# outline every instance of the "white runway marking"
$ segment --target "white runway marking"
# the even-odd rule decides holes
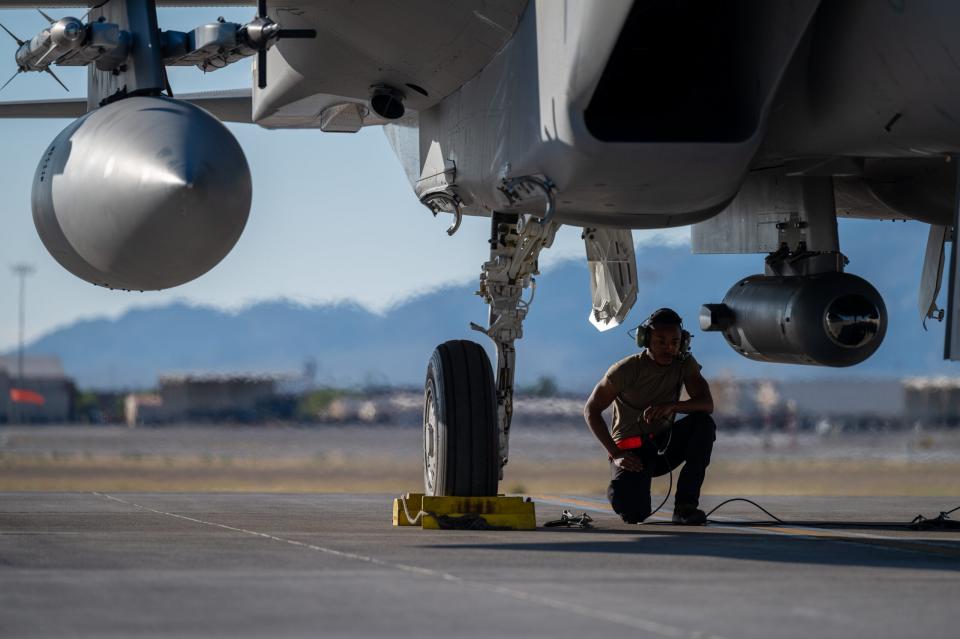
[[[202,525],[224,529],[335,556],[429,577],[438,578],[473,588],[579,615],[632,628],[665,637],[688,637],[692,639],[724,639],[716,634],[691,631],[644,619],[612,612],[599,611],[575,603],[542,596],[516,589],[463,578],[449,573],[407,564],[391,562],[369,556],[346,552],[280,537],[266,533],[245,529],[151,508],[107,494],[94,491],[94,495],[156,514],[191,522]]]

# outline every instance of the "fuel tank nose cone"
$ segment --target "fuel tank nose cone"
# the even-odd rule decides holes
[[[248,218],[252,193],[249,169],[242,149],[229,131],[209,113],[193,105],[168,98],[136,97],[121,100],[89,113],[66,128],[49,147],[38,168],[33,191],[34,220],[41,238],[53,257],[75,275],[104,287],[137,290],[158,290],[183,284],[210,270],[226,256],[238,240]]]

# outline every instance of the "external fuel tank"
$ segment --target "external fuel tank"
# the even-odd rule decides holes
[[[240,145],[222,123],[201,108],[182,101],[159,97],[128,97],[93,111],[66,127],[46,149],[35,174],[32,192],[33,219],[41,239],[52,256],[71,273],[92,283],[113,289],[158,290],[183,284],[209,271],[229,253],[242,233],[249,214],[252,187],[249,167]]]

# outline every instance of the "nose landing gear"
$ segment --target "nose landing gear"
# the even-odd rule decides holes
[[[463,340],[446,342],[437,347],[428,365],[424,396],[424,474],[426,495],[471,496],[492,496],[497,494],[497,485],[507,461],[509,431],[512,418],[515,351],[514,342],[522,336],[522,325],[531,300],[522,300],[523,289],[536,286],[532,275],[538,274],[537,261],[540,250],[551,246],[559,224],[514,214],[494,213],[492,220],[491,257],[482,267],[479,295],[490,305],[488,328],[471,325],[492,339],[497,346],[497,372],[495,381],[491,364],[483,348],[475,342]]]

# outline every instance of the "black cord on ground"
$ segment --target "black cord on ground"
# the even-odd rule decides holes
[[[913,530],[960,530],[960,522],[949,518],[949,514],[960,510],[959,506],[949,511],[941,512],[936,518],[927,518],[922,515],[918,515],[906,526]],[[724,501],[709,511],[706,516],[708,517],[725,505],[730,503],[739,501],[751,504],[766,514],[777,523],[789,525],[791,522],[783,520],[771,513],[766,509],[755,502],[745,498],[733,498]],[[845,522],[837,521],[835,522],[792,522],[795,525],[843,526]],[[862,522],[857,522],[855,526],[865,526]],[[740,523],[764,523],[762,522],[736,522]],[[875,526],[887,526],[888,524],[879,524]]]
[[[941,511],[936,518],[927,518],[919,514],[906,526],[913,530],[960,530],[960,521],[950,519],[948,515],[960,510],[960,505],[948,511]],[[705,514],[709,524],[709,517],[725,505],[735,502],[745,502],[759,509],[775,522],[787,525],[791,523],[776,516],[759,504],[747,498],[731,498],[722,502]],[[659,512],[669,499],[672,491],[672,468],[669,472],[669,482],[668,491],[663,500],[656,509],[652,511],[648,518]],[[810,525],[814,523],[833,526],[844,525],[842,521],[836,522],[795,522],[794,525]],[[666,448],[657,453],[664,457],[669,444],[669,440]],[[736,522],[743,524],[761,524],[767,522]],[[875,524],[880,527],[888,524]],[[858,522],[857,526],[866,525]],[[726,522],[712,522],[721,524]]]
[[[724,501],[709,511],[706,515],[707,518],[722,507],[727,504],[734,502],[745,502],[750,504],[762,511],[775,521],[782,524],[788,523],[774,515],[754,501],[744,498],[732,498]]]

